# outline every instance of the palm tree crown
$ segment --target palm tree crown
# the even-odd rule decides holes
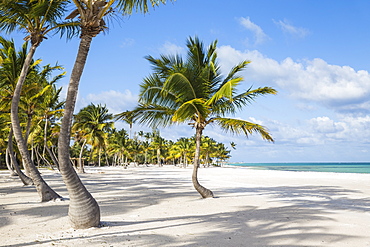
[[[161,56],[158,60],[148,55],[147,59],[152,65],[154,72],[140,85],[141,89],[138,107],[128,114],[133,114],[135,120],[142,124],[148,124],[152,127],[169,125],[186,122],[196,130],[196,150],[194,160],[193,182],[196,189],[204,198],[213,197],[213,193],[199,184],[197,180],[197,170],[199,165],[201,140],[203,129],[210,124],[216,124],[226,131],[237,134],[244,133],[247,137],[254,132],[259,133],[263,139],[273,142],[273,139],[266,128],[258,124],[243,120],[228,117],[252,102],[257,96],[269,94],[276,94],[276,90],[270,87],[251,89],[241,93],[237,93],[237,86],[244,79],[236,74],[244,69],[250,61],[243,61],[237,65],[224,77],[220,74],[220,68],[217,62],[217,55],[216,51],[217,41],[212,42],[206,50],[200,40],[196,37],[187,39],[188,54],[184,61],[180,55]]]
[[[204,128],[207,124],[216,123],[223,129],[234,133],[245,133],[247,136],[253,132],[257,132],[261,134],[262,138],[269,141],[274,141],[267,131],[263,126],[242,120],[229,118],[225,116],[234,114],[253,101],[258,96],[268,94],[276,94],[276,90],[270,87],[259,88],[252,90],[251,88],[243,93],[237,93],[236,88],[243,78],[235,75],[246,67],[249,61],[244,61],[234,67],[226,77],[222,78],[219,67],[216,60],[217,56],[216,49],[217,41],[213,42],[206,51],[198,38],[189,38],[187,45],[188,49],[187,60],[185,61],[179,56],[161,56],[160,60],[149,56],[147,58],[153,67],[154,73],[145,79],[141,86],[139,105],[131,114],[135,113],[135,120],[139,120],[140,123],[147,123],[153,126],[161,125],[166,126],[172,124],[183,122],[188,122],[194,127]]]
[[[23,39],[26,41],[30,40],[32,45],[38,46],[43,40],[47,38],[46,35],[51,32],[65,31],[67,30],[71,31],[78,26],[79,22],[60,21],[64,14],[68,1],[62,0],[54,0],[50,1],[46,0],[16,0],[18,1],[10,0],[2,0],[0,4],[0,31],[4,31],[8,33],[18,30],[25,32],[27,36]]]

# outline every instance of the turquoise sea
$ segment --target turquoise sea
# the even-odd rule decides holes
[[[325,172],[348,173],[366,173],[370,174],[370,162],[330,162],[320,163],[317,162],[313,163],[230,163],[227,165],[238,166],[249,167],[255,169],[273,170],[294,171],[300,171]]]

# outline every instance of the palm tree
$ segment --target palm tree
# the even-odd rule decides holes
[[[86,228],[98,226],[100,221],[100,210],[96,201],[86,189],[71,165],[69,158],[69,146],[74,108],[77,96],[80,79],[82,75],[92,40],[96,36],[107,28],[104,18],[115,13],[131,14],[134,9],[138,10],[144,13],[148,11],[148,1],[153,7],[165,2],[165,0],[109,0],[105,1],[89,0],[72,0],[77,9],[70,14],[67,18],[72,19],[79,16],[80,23],[80,42],[74,66],[72,71],[67,93],[65,109],[61,127],[61,130],[58,142],[58,156],[62,175],[70,196],[69,217],[74,228]]]
[[[18,113],[18,108],[22,87],[25,81],[34,55],[37,48],[43,40],[47,38],[46,36],[53,31],[57,31],[67,27],[66,25],[75,26],[75,24],[64,22],[58,22],[63,15],[68,2],[64,0],[55,0],[51,1],[41,0],[36,0],[32,1],[24,0],[15,1],[9,0],[4,0],[0,2],[0,31],[5,31],[8,33],[18,29],[28,34],[24,39],[31,42],[31,46],[25,59],[14,91],[11,108],[11,120],[15,138],[24,163],[30,170],[31,177],[34,182],[42,201],[47,201],[60,198],[45,182],[34,165],[28,152],[26,140],[23,138]]]
[[[56,147],[56,143],[51,141],[50,135],[47,134],[57,127],[56,121],[58,121],[63,113],[64,101],[59,101],[59,95],[62,89],[63,88],[56,88],[54,83],[61,78],[65,74],[61,74],[55,77],[54,77],[52,81],[48,83],[49,87],[48,93],[42,98],[42,102],[40,102],[39,107],[40,115],[39,113],[39,118],[38,127],[43,121],[44,127],[44,148],[47,152],[54,163],[59,169],[59,163],[55,155],[50,148],[52,146]]]
[[[193,145],[194,147],[192,140],[189,138],[181,137],[183,138],[178,139],[176,143],[174,145],[180,154],[182,158],[183,167],[186,168],[188,164],[188,156],[193,150]]]
[[[165,140],[164,138],[160,136],[160,134],[159,130],[153,130],[152,135],[152,140],[151,144],[150,144],[153,150],[155,150],[157,159],[157,164],[158,166],[162,166],[161,157],[161,152],[162,150],[165,146]]]
[[[230,158],[231,157],[230,154],[231,151],[227,150],[227,149],[223,143],[218,143],[215,147],[215,154],[214,152],[216,159],[216,165],[221,166],[222,166],[222,162],[224,162]]]
[[[232,142],[230,142],[230,145],[235,151],[236,147],[236,143]]]
[[[115,116],[116,120],[121,120],[128,124],[129,126],[130,131],[129,134],[129,138],[132,138],[132,132],[133,122],[134,124],[133,120],[133,116],[130,111],[126,110],[128,111],[126,111],[120,114],[118,114]]]
[[[195,129],[196,148],[194,158],[192,181],[195,188],[203,198],[213,197],[213,193],[199,184],[197,175],[200,158],[201,139],[204,128],[210,124],[217,124],[222,130],[237,134],[244,133],[247,137],[254,132],[259,133],[263,139],[274,142],[266,128],[258,124],[238,119],[230,118],[226,115],[234,114],[250,103],[258,96],[268,94],[277,94],[275,89],[268,87],[251,89],[238,94],[236,88],[243,78],[235,75],[247,66],[248,61],[244,61],[232,68],[228,75],[222,79],[217,61],[216,40],[205,50],[198,38],[189,38],[187,42],[188,53],[185,62],[179,55],[173,56],[162,55],[158,60],[148,55],[147,60],[152,64],[154,73],[147,77],[141,85],[141,89],[138,107],[133,110],[135,121],[152,126],[166,126],[171,124],[187,122]]]
[[[34,62],[31,60],[31,65],[25,79],[26,90],[23,90],[21,95],[18,95],[16,114],[11,114],[12,132],[17,132],[18,139],[17,144],[23,160],[23,164],[26,171],[31,177],[42,201],[47,201],[56,199],[61,197],[51,189],[43,179],[32,161],[27,146],[27,140],[30,129],[33,112],[33,108],[29,105],[37,106],[35,99],[43,94],[44,90],[41,84],[46,80],[46,74],[39,71],[38,64],[40,60]],[[20,51],[16,53],[14,42],[6,40],[0,37],[0,41],[2,48],[0,51],[0,55],[3,61],[1,68],[0,84],[2,88],[1,108],[10,112],[14,109],[14,98],[15,92],[20,84],[17,81],[22,69],[22,64],[24,64],[27,58],[27,44],[25,43]],[[25,137],[22,136],[22,131],[18,114],[18,106],[27,112],[27,124]],[[9,152],[13,164],[17,165],[13,157],[13,153]],[[30,180],[28,179],[22,179],[23,182]],[[12,133],[8,140],[12,140]],[[52,67],[49,71],[53,71]],[[16,119],[14,123],[14,118]]]
[[[209,167],[211,162],[211,159],[213,154],[216,150],[215,148],[217,143],[216,142],[215,140],[207,136],[205,136],[201,141],[201,153],[203,157],[204,160],[203,164],[204,168],[205,166]]]
[[[125,158],[127,157],[128,153],[128,149],[127,149],[129,138],[126,130],[122,129],[118,131],[115,129],[113,129],[111,139],[109,143],[110,145],[110,152],[115,154],[114,155],[115,163],[121,165],[125,163]]]
[[[76,115],[75,119],[75,123],[72,129],[76,132],[80,134],[79,138],[84,142],[81,148],[81,153],[85,144],[90,144],[92,147],[92,152],[98,151],[99,155],[99,167],[100,165],[100,150],[106,147],[107,133],[111,130],[113,126],[112,115],[108,113],[108,109],[100,104],[96,105],[92,103],[84,108]],[[81,155],[80,156],[79,162],[81,162]]]

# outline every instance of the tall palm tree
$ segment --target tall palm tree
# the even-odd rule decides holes
[[[122,129],[118,131],[115,129],[113,129],[110,139],[110,152],[114,154],[113,155],[115,160],[115,162],[113,163],[121,165],[125,162],[125,156],[126,158],[128,154],[128,150],[127,148],[129,140],[127,131],[123,129]]]
[[[6,117],[6,129],[1,131],[3,135],[7,133],[8,138],[1,138],[4,140],[8,139],[8,143],[6,151],[6,162],[10,171],[13,172],[13,168],[19,171],[19,177],[25,185],[29,185],[33,184],[32,179],[28,177],[22,172],[18,166],[14,168],[14,165],[18,165],[13,162],[15,159],[10,160],[9,158],[15,154],[8,149],[13,149],[13,133],[10,122],[10,111],[11,103],[16,82],[18,75],[27,52],[27,48],[26,43],[22,46],[21,50],[17,52],[13,40],[7,40],[0,36],[0,58],[1,62],[0,67],[0,110],[2,113],[2,117]]]
[[[167,125],[186,122],[194,128],[196,133],[195,137],[196,143],[192,180],[195,188],[203,198],[213,197],[213,192],[199,184],[197,175],[200,157],[201,138],[204,128],[210,124],[216,124],[225,131],[237,134],[244,133],[247,137],[254,132],[258,133],[267,141],[274,141],[267,129],[261,125],[243,120],[230,118],[226,116],[234,114],[250,103],[258,96],[268,94],[276,94],[276,90],[270,87],[251,89],[238,94],[236,88],[243,78],[235,75],[247,66],[248,61],[244,61],[232,68],[228,75],[222,79],[217,61],[216,45],[218,41],[214,41],[206,50],[197,37],[188,39],[187,43],[188,53],[185,61],[178,55],[162,56],[158,60],[148,55],[147,60],[152,64],[154,72],[140,85],[141,89],[138,107],[133,110],[135,120],[142,124],[148,124],[152,126]]]
[[[49,33],[60,30],[68,26],[72,27],[76,25],[65,22],[58,22],[63,15],[68,2],[64,0],[54,0],[50,1],[44,0],[36,0],[32,1],[24,0],[2,0],[0,3],[0,31],[5,31],[9,33],[15,30],[20,30],[26,33],[25,41],[30,41],[31,45],[22,67],[14,92],[11,108],[11,120],[15,138],[22,157],[23,162],[30,170],[31,177],[34,182],[42,201],[49,201],[60,197],[47,185],[34,165],[28,152],[26,140],[23,138],[18,113],[18,108],[22,87],[25,81],[34,55],[37,48]]]
[[[162,166],[161,158],[161,154],[162,150],[165,146],[165,139],[162,137],[161,136],[159,130],[153,130],[152,135],[152,140],[151,144],[150,144],[153,150],[155,150],[157,159],[157,164],[158,166]]]
[[[222,163],[229,159],[231,157],[230,154],[231,151],[227,149],[223,143],[218,143],[215,148],[216,163],[218,166],[222,166]]]
[[[63,111],[64,102],[59,99],[62,88],[55,85],[57,81],[61,79],[65,74],[65,72],[51,78],[50,78],[55,69],[61,69],[63,67],[46,65],[40,73],[35,74],[36,78],[34,79],[38,82],[33,88],[38,89],[38,93],[31,96],[23,101],[21,97],[20,108],[24,108],[30,113],[27,115],[35,115],[33,121],[32,130],[29,142],[31,142],[33,147],[32,152],[34,150],[42,149],[42,154],[39,155],[41,159],[48,162],[47,155],[48,154],[53,164],[59,169],[59,165],[55,154],[51,149],[56,147],[55,138],[57,136],[55,132],[53,132],[58,125],[59,120]],[[23,86],[27,89],[26,84]]]
[[[176,143],[174,145],[178,150],[181,155],[182,159],[183,167],[186,168],[188,164],[188,156],[193,150],[193,145],[194,147],[192,140],[189,138],[181,137],[183,138],[178,139]]]
[[[91,44],[93,38],[106,29],[106,23],[104,19],[115,13],[120,13],[129,15],[135,9],[144,13],[148,11],[148,3],[155,7],[166,0],[109,0],[105,1],[89,0],[72,0],[77,9],[71,13],[67,18],[72,19],[79,16],[80,23],[80,42],[74,66],[72,71],[67,93],[65,109],[61,127],[61,130],[58,142],[58,156],[62,175],[70,196],[69,217],[74,228],[87,228],[97,226],[100,221],[100,209],[96,201],[86,189],[71,165],[69,158],[69,146],[74,108],[77,96],[80,79],[82,75]]]
[[[216,149],[215,148],[217,144],[215,140],[207,136],[205,136],[201,141],[201,153],[203,157],[203,164],[204,168],[205,166],[209,167],[210,165],[212,156]]]
[[[128,124],[129,126],[130,131],[129,134],[129,138],[132,138],[132,134],[133,122],[134,124],[133,119],[133,115],[129,113],[132,113],[128,110],[124,112],[116,115],[115,117],[117,120],[121,120]]]
[[[111,121],[113,118],[112,114],[108,113],[108,109],[100,104],[96,105],[92,103],[84,108],[76,115],[75,119],[75,123],[73,127],[74,131],[78,132],[83,135],[79,138],[86,144],[90,144],[92,147],[92,152],[101,150],[102,148],[106,148],[107,135],[113,127],[113,121]],[[81,149],[83,151],[83,144]]]
[[[45,79],[46,81],[46,75],[39,71],[37,64],[41,61],[39,60],[34,62],[31,60],[31,64],[27,73],[27,78],[25,78],[25,82],[26,88],[18,98],[18,104],[21,100],[20,108],[28,110],[27,130],[24,138],[22,135],[22,131],[18,114],[12,116],[16,118],[17,125],[12,120],[12,132],[16,129],[21,142],[17,142],[19,151],[24,155],[26,152],[26,156],[22,156],[24,168],[31,177],[34,183],[42,201],[48,201],[61,197],[49,187],[40,175],[33,163],[29,155],[27,147],[27,138],[31,124],[33,109],[28,107],[23,107],[26,105],[36,105],[34,100],[37,95],[41,95],[44,90],[42,84]],[[22,64],[24,64],[27,57],[27,42],[23,45],[20,51],[16,52],[14,42],[0,37],[0,41],[1,47],[0,52],[3,62],[0,69],[0,85],[2,89],[1,95],[0,106],[1,109],[11,112],[11,108],[13,108],[13,96],[19,84],[17,81],[22,69]],[[10,156],[14,156],[12,152],[9,152]],[[29,179],[22,179],[22,181],[29,181]],[[12,163],[15,164],[13,157],[12,158]],[[12,140],[12,133],[9,140]],[[25,149],[22,153],[21,148]],[[26,104],[27,101],[32,104]]]

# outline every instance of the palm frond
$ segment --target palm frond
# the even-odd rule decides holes
[[[247,91],[240,94],[236,95],[230,100],[223,98],[224,99],[219,99],[212,107],[214,114],[223,116],[227,114],[234,114],[238,111],[243,109],[243,107],[244,107],[251,104],[255,99],[255,98],[259,96],[263,96],[267,94],[276,94],[277,92],[276,90],[270,87],[262,87],[264,88],[259,88],[252,90],[250,87]]]
[[[274,141],[267,129],[263,126],[248,121],[236,119],[228,118],[215,118],[211,120],[213,121],[211,122],[217,122],[220,127],[227,132],[230,132],[234,134],[239,134],[244,133],[247,137],[252,134],[256,133],[260,134],[263,139],[271,142],[275,142]]]
[[[16,1],[10,0],[2,0],[0,3],[0,31],[5,31],[6,33],[10,33],[16,30],[19,30],[27,34],[25,38],[26,41],[30,40],[33,42],[40,42],[35,40],[42,38],[40,40],[47,38],[46,35],[52,31],[60,31],[64,29],[68,37],[72,37],[75,33],[76,22],[62,22],[61,20],[66,10],[69,1],[61,0],[45,1],[47,0],[35,0],[31,1],[27,0],[20,0]]]
[[[125,12],[123,13],[130,15],[134,11],[143,13],[147,13],[149,10],[149,6],[154,7],[158,6],[162,3],[165,4],[166,2],[166,0],[120,0],[122,1],[118,1],[118,3],[117,7],[122,10]]]
[[[207,116],[210,112],[208,107],[206,106],[205,101],[205,100],[200,98],[196,98],[188,101],[182,104],[181,105],[174,113],[172,120],[176,122],[182,122],[186,121],[195,120],[198,122],[200,122],[204,120],[204,116]]]
[[[134,110],[125,112],[115,115],[117,120],[118,119],[122,119],[126,116],[125,115],[129,114],[132,116],[133,122],[138,123],[142,125],[147,125],[150,127],[155,128],[159,126],[161,126],[165,127],[176,123],[171,120],[174,110],[170,108],[168,108],[158,105],[153,104],[148,106],[140,104]]]
[[[233,99],[234,104],[236,104],[238,108],[240,108],[249,104],[254,101],[256,97],[265,95],[270,94],[276,95],[278,91],[270,87],[260,87],[258,88],[253,90],[249,89],[245,92],[241,94],[235,96]]]
[[[234,78],[237,73],[245,69],[246,67],[250,62],[251,61],[246,60],[244,61],[243,61],[237,65],[232,68],[229,73],[224,79],[223,82],[223,84],[226,83],[230,80]]]
[[[193,99],[197,97],[195,90],[191,82],[181,73],[175,73],[171,75],[170,75],[163,85],[162,92],[164,97],[167,97],[168,92],[170,92],[174,94],[179,98],[184,99]]]
[[[214,104],[219,100],[223,98],[225,98],[229,100],[230,102],[231,103],[233,99],[233,95],[235,91],[235,87],[242,81],[242,78],[236,78],[228,81],[227,83],[223,84],[221,88],[215,93],[213,95],[207,102],[206,104],[208,105],[212,105]]]

